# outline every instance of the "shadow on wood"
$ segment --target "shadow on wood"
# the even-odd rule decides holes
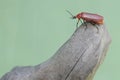
[[[17,67],[12,69],[12,70],[4,75],[0,80],[92,80],[95,73],[97,69],[101,63],[104,59],[107,50],[111,41],[111,39],[105,26],[106,25],[100,25],[98,26],[96,25],[94,26],[89,23],[87,23],[87,28],[85,31],[85,25],[83,24],[78,28],[76,30],[67,42],[63,44],[55,54],[55,55],[45,62],[41,64],[34,66]],[[96,26],[98,27],[98,29],[95,27]]]

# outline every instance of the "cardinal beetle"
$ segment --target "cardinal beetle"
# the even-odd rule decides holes
[[[81,21],[82,19],[84,23],[85,22],[88,22],[94,25],[97,25],[95,24],[100,25],[104,23],[103,21],[103,19],[104,21],[103,16],[96,14],[86,12],[82,12],[78,14],[75,16],[73,15],[72,14],[72,13],[67,10],[66,10],[71,16],[72,15],[72,17],[72,19],[76,19],[77,17],[78,21],[76,25],[77,28],[78,26],[79,21],[83,22]],[[87,28],[87,25],[86,26]],[[97,27],[97,29],[98,29],[98,28]]]

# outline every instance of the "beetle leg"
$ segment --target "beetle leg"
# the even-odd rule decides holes
[[[97,25],[94,26],[97,28],[97,34],[99,31],[99,29]]]
[[[81,20],[80,18],[81,24],[82,24],[86,26],[85,31],[87,28],[87,24],[85,23],[88,23],[84,20]]]
[[[80,20],[79,18],[76,25],[76,28],[80,27],[78,25],[78,24]]]
[[[85,26],[85,31],[87,28],[87,23],[84,19],[83,21]]]
[[[81,24],[83,24],[82,20],[80,19]]]
[[[99,29],[96,23],[92,22],[90,23],[97,28],[97,34],[99,31]]]

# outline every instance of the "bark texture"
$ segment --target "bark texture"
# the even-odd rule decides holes
[[[92,80],[95,73],[97,69],[101,63],[104,59],[107,50],[111,41],[111,39],[106,28],[104,24],[102,25],[93,25],[89,23],[85,23],[87,24],[87,29],[84,23],[78,28],[77,28],[73,34],[59,49],[51,58],[43,63],[40,64],[35,66],[16,67],[14,68],[9,72],[4,75],[0,80]]]

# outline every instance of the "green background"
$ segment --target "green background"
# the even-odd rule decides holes
[[[120,6],[120,1],[118,0],[0,0],[0,76],[7,72],[12,68],[16,66],[23,66],[34,65],[39,64],[51,57],[64,42],[71,36],[75,29],[76,21],[77,20],[71,20],[69,17],[71,16],[64,10],[68,10],[75,14],[75,15],[80,12],[85,11],[93,13],[97,13],[103,15],[105,19],[105,23],[112,38],[112,43],[110,46],[108,53],[104,62],[100,67],[95,76],[94,80],[119,80],[120,72],[119,74],[120,68],[120,55],[119,51],[120,45],[120,35],[119,37],[120,31],[120,23],[119,25],[120,17],[120,10],[118,9]]]

